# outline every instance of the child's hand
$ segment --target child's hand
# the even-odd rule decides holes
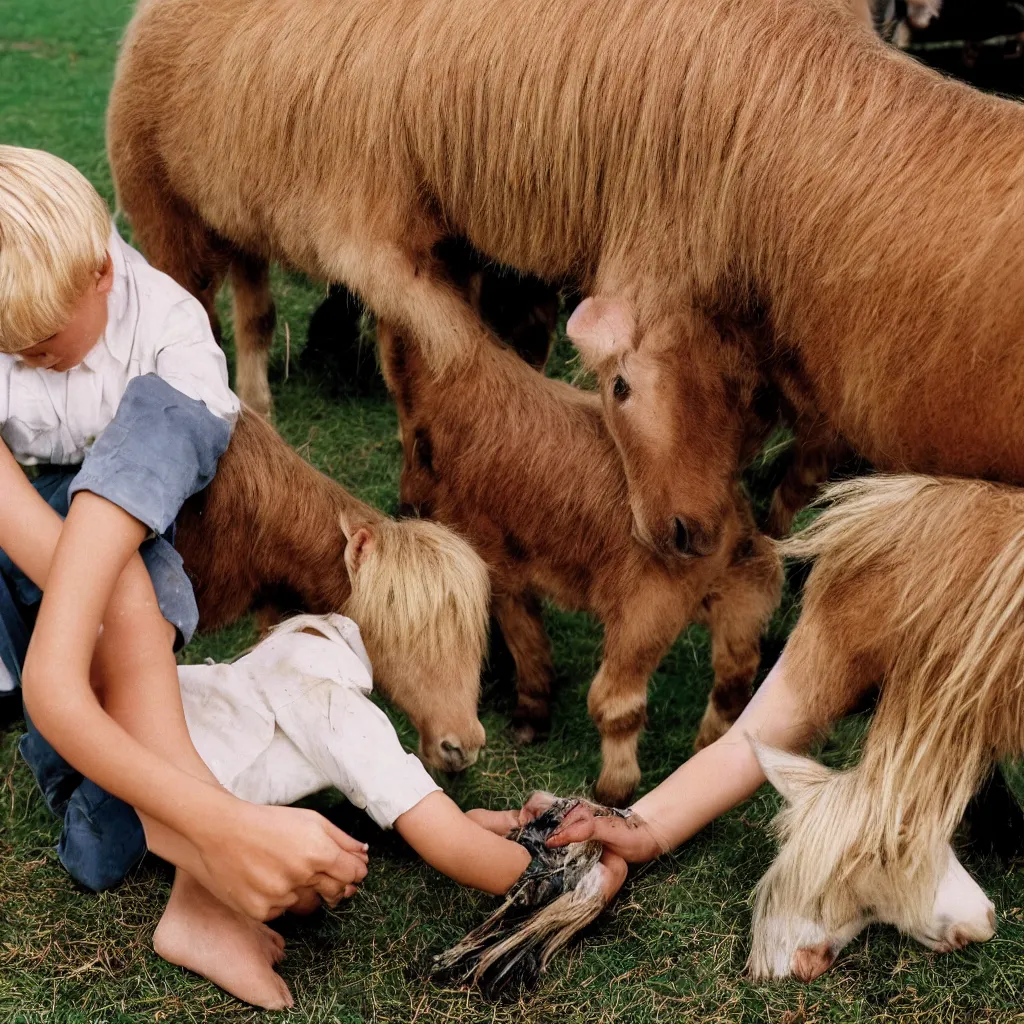
[[[658,856],[662,851],[647,825],[642,819],[635,815],[628,817],[595,813],[595,806],[581,799],[565,816],[561,823],[548,839],[546,845],[555,848],[592,839],[600,841],[606,849],[625,861],[633,863],[648,861]]]
[[[311,810],[242,804],[241,820],[217,825],[207,839],[196,841],[214,893],[230,906],[257,920],[268,920],[297,905],[303,907],[312,891],[331,906],[354,894],[367,872],[367,848]]]
[[[491,832],[506,837],[510,831],[529,823],[549,809],[557,798],[552,794],[542,791],[535,791],[520,810],[496,811],[484,808],[477,808],[467,811],[466,815],[477,824]]]

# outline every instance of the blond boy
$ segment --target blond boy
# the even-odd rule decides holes
[[[130,830],[137,810],[147,847],[179,869],[153,944],[161,956],[199,972],[242,999],[270,1008],[291,1005],[289,989],[274,970],[284,943],[261,922],[318,896],[331,903],[353,894],[366,872],[366,849],[312,811],[251,805],[222,790],[195,751],[185,725],[173,651],[195,627],[194,600],[167,536],[183,500],[209,483],[239,407],[228,387],[225,363],[199,303],[119,240],[103,202],[84,177],[56,156],[0,145],[0,437],[0,547],[9,561],[0,565],[0,688],[20,684],[32,727],[24,748],[51,805],[66,815],[61,855],[71,867],[106,882],[136,853],[129,835],[113,864],[90,863],[79,842],[89,829],[74,830],[70,810],[115,838],[120,827]],[[44,466],[33,485],[17,463]]]

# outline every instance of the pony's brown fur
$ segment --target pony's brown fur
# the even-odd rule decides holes
[[[1024,491],[995,484],[913,476],[878,476],[834,486],[826,495],[833,505],[806,530],[782,546],[786,554],[816,560],[805,589],[803,613],[786,649],[787,673],[817,723],[824,725],[878,681],[883,691],[859,764],[848,772],[818,775],[808,766],[806,783],[815,795],[786,811],[780,823],[786,843],[775,866],[760,886],[755,917],[755,969],[767,958],[758,931],[771,916],[815,913],[828,933],[882,905],[893,922],[918,936],[927,935],[932,902],[948,859],[948,844],[968,802],[997,758],[1024,753]]]
[[[1024,393],[1024,364],[1011,356],[1024,311],[1019,295],[1024,163],[1018,144],[1024,116],[1016,106],[943,79],[883,45],[865,23],[863,4],[829,0],[357,0],[315,4],[278,0],[163,0],[141,5],[126,35],[109,108],[109,150],[121,204],[148,256],[211,304],[216,284],[230,268],[235,291],[240,391],[266,405],[265,349],[273,324],[265,261],[275,258],[354,288],[377,314],[424,340],[433,367],[439,370],[488,340],[479,318],[433,254],[438,241],[458,233],[488,257],[548,279],[576,279],[586,291],[619,298],[629,310],[629,347],[653,360],[656,395],[637,390],[637,406],[652,409],[640,445],[612,424],[627,464],[639,525],[653,542],[673,537],[677,520],[713,539],[728,508],[752,383],[764,373],[876,463],[1019,479],[1024,468],[1015,415]]]
[[[490,594],[486,568],[467,543],[437,524],[413,520],[393,520],[358,499],[300,458],[268,424],[249,411],[244,411],[211,486],[186,504],[177,521],[175,542],[194,586],[203,629],[224,627],[252,608],[281,612],[344,613],[358,623],[380,690],[409,716],[419,732],[423,759],[436,766],[455,771],[473,762],[485,737],[477,716],[480,669],[484,653]],[[346,557],[350,537],[359,539],[359,558]]]
[[[496,345],[485,345],[438,384],[419,345],[380,322],[381,367],[398,405],[404,456],[400,495],[406,504],[449,525],[471,541],[491,570],[495,614],[516,663],[518,700],[514,726],[523,741],[547,729],[553,664],[540,610],[540,596],[549,596],[564,607],[590,610],[606,628],[603,662],[589,692],[589,709],[602,737],[603,768],[596,789],[603,803],[623,804],[640,779],[636,745],[645,720],[647,681],[671,643],[685,626],[694,620],[710,626],[715,683],[697,741],[699,747],[721,735],[746,704],[759,659],[759,635],[779,600],[781,579],[780,562],[770,543],[755,530],[747,503],[737,491],[723,551],[706,559],[663,561],[633,537],[626,483],[615,447],[604,426],[598,397],[537,373],[514,354]]]

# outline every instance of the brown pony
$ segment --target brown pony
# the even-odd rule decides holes
[[[633,537],[626,483],[614,443],[604,426],[599,397],[537,373],[514,354],[495,345],[481,346],[475,357],[451,369],[443,385],[433,377],[424,351],[411,339],[378,324],[382,369],[398,405],[404,458],[400,491],[403,503],[450,526],[470,540],[491,571],[494,612],[516,664],[518,699],[513,728],[522,742],[548,730],[553,662],[541,615],[540,597],[550,597],[562,606],[594,612],[605,628],[602,665],[590,688],[588,707],[601,735],[603,764],[596,792],[602,802],[620,806],[630,798],[640,778],[636,744],[645,721],[648,679],[682,629],[693,621],[710,627],[715,682],[697,739],[698,748],[720,737],[747,703],[758,662],[760,635],[780,596],[781,567],[770,542],[756,531],[745,499],[737,488],[721,551],[705,559],[661,559]]]
[[[624,360],[640,354],[646,367],[625,373],[635,406],[651,413],[609,419],[627,466],[639,534],[664,551],[707,554],[717,544],[747,433],[751,398],[766,367],[811,424],[826,400],[847,409],[834,364],[853,365],[877,342],[956,338],[957,353],[1014,330],[1008,317],[1016,151],[1021,116],[1015,108],[940,79],[886,48],[867,27],[863,0],[562,0],[341,0],[320,4],[275,0],[165,0],[141,5],[126,35],[109,108],[109,150],[120,200],[148,257],[200,296],[209,307],[225,273],[233,280],[241,394],[266,409],[266,345],[274,324],[266,262],[274,258],[353,288],[379,316],[422,339],[437,373],[488,341],[487,331],[435,252],[446,237],[460,235],[486,256],[548,280],[570,279],[619,307]],[[891,368],[870,357],[854,393],[872,394]],[[854,413],[829,419],[827,427],[861,441]],[[909,385],[892,402],[902,409],[923,407]],[[866,453],[903,454],[887,434]],[[947,389],[961,393],[954,374],[946,374]],[[919,435],[935,437],[934,416]],[[962,466],[979,461],[967,445]]]
[[[755,76],[763,88],[755,99],[741,101],[726,134],[708,132],[703,141],[719,140],[714,186],[696,204],[707,229],[688,235],[697,269],[709,273],[691,308],[689,328],[666,336],[647,331],[642,304],[610,289],[580,304],[568,329],[600,380],[607,419],[623,455],[639,529],[657,538],[693,509],[695,490],[713,494],[691,475],[684,443],[695,431],[706,435],[705,464],[714,481],[727,469],[712,445],[719,423],[728,417],[733,360],[754,359],[796,412],[882,469],[946,473],[1024,484],[1024,359],[1024,301],[1018,284],[1024,275],[1024,153],[1017,141],[1024,128],[1021,106],[940,77],[854,31],[841,33],[807,22],[806,47],[791,34],[798,2],[766,6],[779,31],[767,47],[792,48],[790,61],[751,57],[747,71],[736,70],[740,90]],[[759,321],[740,346],[720,346],[722,316],[736,317],[745,294]],[[725,100],[708,54],[706,106]],[[710,164],[702,147],[692,157],[697,181]]]
[[[420,754],[429,765],[453,772],[473,764],[486,737],[477,717],[481,665],[485,647],[489,589],[486,568],[467,543],[435,523],[389,519],[307,464],[261,417],[244,410],[211,485],[185,505],[177,521],[175,543],[194,586],[203,629],[218,629],[253,609],[274,615],[302,610],[319,614],[342,612],[357,622],[374,670],[375,686],[408,716],[420,734]]]

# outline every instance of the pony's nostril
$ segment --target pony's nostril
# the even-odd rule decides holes
[[[675,520],[675,534],[674,538],[676,549],[681,553],[686,554],[690,553],[690,539],[689,532],[685,524],[678,516]]]
[[[456,744],[444,739],[440,745],[442,750],[446,753],[462,755],[463,753],[462,748]]]

